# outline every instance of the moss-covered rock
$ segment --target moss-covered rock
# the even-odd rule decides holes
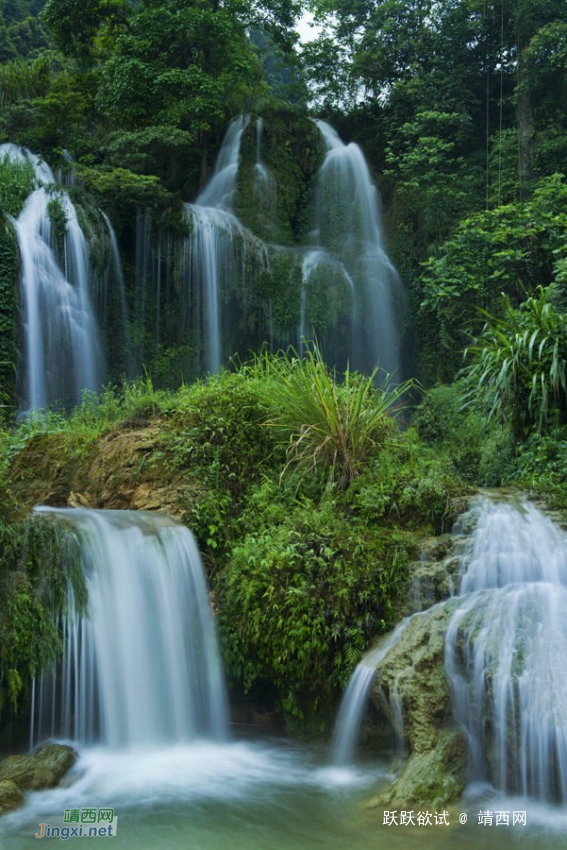
[[[452,719],[450,688],[444,667],[445,635],[451,618],[458,604],[458,600],[449,600],[413,617],[401,636],[378,666],[372,694],[375,704],[389,716],[393,725],[399,727],[399,715],[402,719],[404,741],[409,753],[408,760],[392,785],[376,802],[385,805],[395,804],[405,808],[447,803],[462,794],[465,783],[467,749],[464,737]],[[394,713],[393,706],[398,706],[398,712]]]
[[[23,793],[17,784],[11,780],[0,780],[0,815],[4,814],[17,808],[23,803]]]
[[[126,423],[112,430],[101,438],[83,445],[64,434],[43,434],[32,437],[12,461],[10,473],[10,481],[22,517],[37,503],[60,507],[64,506],[132,510],[161,510],[182,519],[202,488],[190,474],[166,469],[166,457],[159,450],[160,421],[152,420],[133,428]]]
[[[263,171],[258,169],[257,122],[251,122],[243,137],[241,148],[241,158],[235,207],[239,218],[257,235],[269,242],[285,245],[298,244],[313,226],[310,205],[312,201],[315,176],[323,158],[323,146],[320,133],[315,124],[307,118],[300,118],[283,110],[274,110],[263,119],[260,154]]]
[[[78,755],[70,746],[53,743],[47,743],[42,745],[30,754],[9,756],[0,761],[0,814],[18,807],[23,801],[23,791],[32,790],[43,790],[55,787],[75,763]]]

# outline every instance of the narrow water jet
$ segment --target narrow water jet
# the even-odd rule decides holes
[[[221,741],[227,736],[227,711],[223,673],[204,574],[197,546],[190,532],[166,516],[147,512],[38,508],[62,521],[78,541],[88,600],[85,610],[70,583],[67,612],[62,616],[63,654],[59,664],[43,674],[34,686],[32,728],[33,744],[55,734],[82,744],[100,743],[113,748],[131,748],[143,745],[190,741],[203,737]]]
[[[376,668],[403,634],[413,617],[420,614],[415,614],[402,620],[390,634],[385,636],[376,647],[368,652],[354,670],[342,700],[334,730],[331,757],[332,763],[336,766],[346,766],[352,764],[356,744],[364,710],[367,704],[370,689],[376,673]]]

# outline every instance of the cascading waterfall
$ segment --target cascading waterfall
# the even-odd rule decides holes
[[[48,166],[27,150],[7,144],[0,146],[0,157],[7,156],[12,160],[27,161],[33,165],[40,186],[30,194],[17,220],[11,220],[18,239],[21,260],[21,282],[24,352],[23,396],[28,410],[45,408],[56,403],[73,404],[80,402],[83,389],[97,390],[101,383],[102,363],[97,326],[88,292],[89,264],[87,244],[78,220],[76,210],[66,192],[49,190],[45,187],[55,183],[54,175]],[[66,220],[62,251],[58,250],[56,235],[49,213],[49,202],[58,200]]]
[[[246,133],[250,123],[248,115],[233,119],[223,140],[210,181],[194,203],[184,204],[189,235],[181,238],[155,227],[148,211],[139,211],[136,230],[136,298],[133,313],[134,325],[146,330],[137,343],[137,367],[160,360],[160,343],[174,349],[169,377],[189,378],[218,370],[233,353],[244,353],[268,343],[273,351],[293,344],[302,351],[304,338],[317,338],[328,361],[340,369],[349,365],[370,373],[377,365],[399,375],[399,325],[404,312],[404,291],[383,247],[377,194],[363,156],[357,145],[344,145],[328,124],[318,123],[327,151],[316,180],[314,230],[303,245],[275,244],[275,240],[291,241],[294,235],[282,223],[288,214],[273,175],[264,158],[264,121],[258,116],[255,123],[255,152]],[[243,138],[245,142],[245,170],[238,179]],[[238,215],[248,216],[244,224]]]
[[[567,802],[567,683],[564,666],[567,655],[567,536],[530,503],[513,504],[485,499],[477,509],[479,514],[460,587],[463,602],[451,619],[446,638],[446,667],[450,682],[455,716],[468,736],[472,780],[488,780],[502,790],[545,801]]]
[[[116,377],[124,371],[131,377],[147,365],[171,383],[218,370],[233,352],[246,352],[268,342],[273,350],[294,344],[302,351],[304,338],[317,338],[328,361],[340,369],[347,365],[370,372],[377,364],[389,371],[397,371],[398,319],[403,309],[403,290],[383,250],[376,190],[358,146],[344,145],[329,125],[318,122],[327,150],[318,174],[315,230],[304,245],[272,244],[269,233],[285,242],[294,239],[281,223],[287,215],[273,175],[263,158],[264,121],[255,119],[256,151],[245,154],[251,188],[237,194],[241,144],[250,119],[243,115],[229,125],[211,179],[195,203],[184,205],[189,234],[180,238],[170,231],[155,232],[150,210],[139,210],[136,222],[135,292],[129,317],[120,258],[112,224],[104,214],[105,228],[90,214],[85,215],[88,244],[65,188],[53,189],[54,173],[37,157],[13,145],[0,146],[0,154],[32,163],[39,183],[15,225],[22,258],[23,357],[19,385],[28,409],[60,404],[70,406],[80,402],[83,390],[100,388],[103,375],[102,338],[109,372]],[[67,221],[63,243],[49,216],[48,202],[58,199]],[[75,180],[71,156],[64,154],[70,168],[62,168],[60,180],[70,187]],[[260,238],[237,217],[240,210],[251,215],[264,238]],[[129,340],[129,318],[138,332]],[[93,261],[90,266],[88,245],[92,245]]]
[[[471,781],[488,781],[502,791],[542,801],[567,803],[567,681],[563,672],[567,653],[567,534],[528,502],[484,498],[463,518],[465,527],[476,524],[461,557],[461,580],[458,595],[433,607],[454,606],[445,638],[445,665],[451,688],[454,716],[468,736]],[[335,730],[333,757],[335,764],[348,764],[352,757],[361,717],[376,669],[414,618],[429,615],[431,608],[406,617],[379,648],[369,653],[356,669],[344,697]],[[397,719],[398,732],[403,731],[403,693],[390,694],[391,714]]]
[[[201,320],[198,324],[205,329],[205,345],[207,356],[206,371],[217,372],[223,362],[223,340],[226,323],[223,319],[223,305],[230,306],[230,294],[239,286],[249,284],[255,270],[263,270],[267,263],[267,249],[265,244],[243,225],[233,213],[233,202],[237,179],[242,136],[249,122],[249,116],[240,116],[232,121],[224,138],[210,182],[194,204],[186,204],[186,215],[192,231],[184,243],[180,261],[182,286],[195,305],[195,311],[201,313]]]
[[[186,214],[192,228],[185,249],[186,255],[185,276],[193,287],[197,287],[204,297],[204,323],[207,339],[208,371],[217,372],[222,363],[221,314],[220,295],[223,284],[230,280],[234,265],[234,236],[240,236],[243,228],[231,212],[238,171],[239,158],[242,135],[249,122],[248,116],[240,116],[231,122],[222,144],[211,180],[194,204],[186,204]]]
[[[405,295],[400,279],[385,251],[380,220],[379,197],[361,149],[354,143],[345,145],[331,126],[323,121],[317,121],[327,152],[319,172],[317,186],[317,220],[314,238],[319,245],[331,253],[343,264],[349,279],[353,281],[356,301],[351,313],[355,329],[350,351],[351,367],[370,372],[377,366],[391,374],[400,376],[400,326],[405,307]]]
[[[62,619],[63,655],[57,669],[46,671],[34,685],[34,709],[32,743],[57,734],[82,744],[100,742],[112,748],[185,741],[203,737],[221,740],[227,735],[226,701],[222,668],[204,574],[197,546],[190,532],[164,515],[144,512],[41,508],[64,522],[78,539],[88,599],[85,611],[80,610],[79,598],[70,585],[68,609]]]

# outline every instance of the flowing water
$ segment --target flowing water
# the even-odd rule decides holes
[[[187,741],[203,736],[218,740],[226,736],[226,709],[222,669],[200,556],[190,531],[161,515],[142,512],[42,508],[65,522],[78,537],[88,598],[87,610],[81,611],[76,591],[71,588],[69,604],[62,623],[63,657],[56,669],[45,673],[35,687],[32,743],[55,733],[83,745],[98,742],[117,749]]]
[[[248,115],[233,119],[223,140],[211,178],[195,202],[184,204],[189,235],[171,242],[160,232],[152,245],[152,223],[147,213],[139,213],[136,241],[136,323],[147,328],[146,338],[154,337],[156,349],[160,334],[160,304],[175,298],[177,322],[170,321],[164,336],[187,346],[185,369],[189,375],[217,371],[236,352],[243,354],[268,342],[273,351],[292,344],[302,351],[304,339],[317,338],[328,361],[340,369],[350,366],[369,372],[377,366],[400,376],[400,337],[405,308],[404,290],[383,246],[378,194],[361,151],[355,144],[344,145],[330,126],[318,121],[326,152],[315,182],[313,231],[302,245],[274,244],[274,239],[292,236],[280,233],[279,204],[283,203],[273,174],[263,158],[264,122],[260,116],[255,121],[256,148],[255,163],[246,162],[240,181],[250,180],[254,209],[249,212],[263,238],[257,237],[239,217],[241,201],[246,209],[246,190],[239,195],[239,172],[242,142],[249,125]],[[156,328],[150,326],[148,307],[155,304]],[[139,366],[151,354],[148,350],[139,352]],[[282,305],[281,289],[290,294]]]
[[[567,534],[527,501],[484,498],[472,509],[466,520],[475,527],[461,558],[461,579],[456,608],[446,634],[446,668],[451,687],[454,716],[466,733],[469,745],[471,783],[548,805],[567,803],[567,679],[564,672],[567,655]],[[404,620],[381,647],[366,656],[354,672],[341,706],[335,732],[334,763],[349,765],[374,672],[413,618],[428,615],[426,610]],[[403,733],[403,694],[397,694],[392,713],[399,718],[398,731]]]
[[[87,244],[78,220],[76,210],[67,193],[62,190],[54,191],[55,178],[48,166],[27,150],[7,144],[0,146],[0,156],[8,156],[12,159],[31,162],[40,185],[28,197],[18,219],[12,222],[18,240],[21,262],[21,290],[23,333],[23,373],[20,377],[25,407],[29,410],[44,408],[57,403],[68,405],[79,403],[84,389],[95,390],[101,386],[102,360],[97,326],[89,295],[89,261]],[[64,237],[60,245],[49,214],[50,203],[58,201],[66,220]]]
[[[356,767],[328,766],[324,748],[278,740],[230,740],[224,715],[224,690],[210,609],[198,553],[190,533],[163,515],[48,508],[80,544],[89,600],[85,611],[80,611],[78,584],[63,622],[64,658],[56,677],[36,684],[34,737],[40,740],[53,724],[80,746],[80,759],[59,788],[28,794],[24,807],[0,819],[0,845],[7,850],[34,848],[42,823],[61,823],[64,809],[112,807],[119,821],[113,846],[130,849],[269,850],[370,850],[385,843],[396,850],[474,848],[489,850],[535,847],[556,850],[565,846],[566,810],[517,797],[503,796],[484,786],[448,812],[449,826],[432,823],[426,826],[384,826],[383,811],[365,804],[391,782],[384,754],[369,753]],[[519,584],[547,584],[562,588],[565,569],[563,535],[528,505],[522,515],[515,508],[490,505],[482,508],[462,579],[472,583],[466,601],[485,593],[501,593],[509,579],[520,578]],[[369,676],[407,626],[403,623],[367,657]],[[495,812],[526,812],[527,825],[496,825]],[[511,550],[491,542],[503,529],[514,531],[516,542]],[[478,823],[489,811],[493,817],[492,825]],[[84,846],[81,839],[69,837],[70,847]],[[486,556],[493,567],[483,576]],[[544,702],[532,691],[539,707]]]
[[[203,296],[203,324],[205,331],[208,357],[207,370],[211,372],[218,371],[223,362],[222,341],[222,318],[221,295],[225,297],[227,288],[233,280],[242,276],[239,269],[246,261],[246,245],[251,239],[254,244],[258,241],[248,233],[232,213],[233,201],[237,180],[242,136],[249,122],[248,116],[240,116],[231,122],[222,144],[211,180],[194,204],[186,204],[186,215],[192,228],[185,245],[186,261],[184,265],[185,290],[196,288]]]
[[[567,680],[565,665],[567,657],[567,535],[530,503],[514,504],[484,500],[478,509],[478,519],[461,583],[463,602],[451,620],[446,639],[446,665],[452,689],[454,714],[468,735],[472,780],[489,780],[499,789],[541,801],[567,803]]]
[[[378,192],[371,178],[368,166],[359,146],[353,143],[345,145],[331,126],[323,121],[316,121],[326,146],[326,155],[318,176],[317,191],[317,220],[315,237],[318,244],[339,258],[355,287],[356,309],[352,312],[355,331],[351,352],[351,366],[368,372],[378,366],[391,374],[400,375],[400,329],[405,307],[405,295],[399,276],[386,254],[382,232]]]
[[[364,710],[366,706],[370,690],[376,671],[377,665],[385,658],[392,646],[398,641],[409,624],[411,617],[407,617],[388,635],[384,637],[376,648],[367,653],[355,669],[341,703],[334,731],[332,750],[332,763],[339,768],[352,764],[355,748]]]

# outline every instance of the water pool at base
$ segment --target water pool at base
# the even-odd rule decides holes
[[[98,748],[84,750],[62,788],[28,794],[24,808],[0,820],[0,846],[5,850],[25,850],[39,846],[35,834],[41,832],[40,823],[61,825],[64,809],[113,807],[118,820],[117,833],[109,847],[139,850],[309,850],[316,847],[331,850],[365,850],[386,846],[395,850],[461,848],[564,848],[567,844],[567,812],[502,796],[486,796],[449,809],[449,826],[384,826],[382,809],[368,808],[367,802],[389,783],[387,762],[374,761],[353,769],[329,768],[325,762],[328,757],[326,750],[283,742],[236,742],[223,744],[204,742],[166,748],[120,751]],[[521,811],[526,810],[527,826],[478,825],[478,811]],[[63,843],[72,848],[85,846],[84,838],[70,838]],[[59,847],[62,839],[45,837],[41,841]],[[461,812],[469,815],[466,827],[457,823]]]

